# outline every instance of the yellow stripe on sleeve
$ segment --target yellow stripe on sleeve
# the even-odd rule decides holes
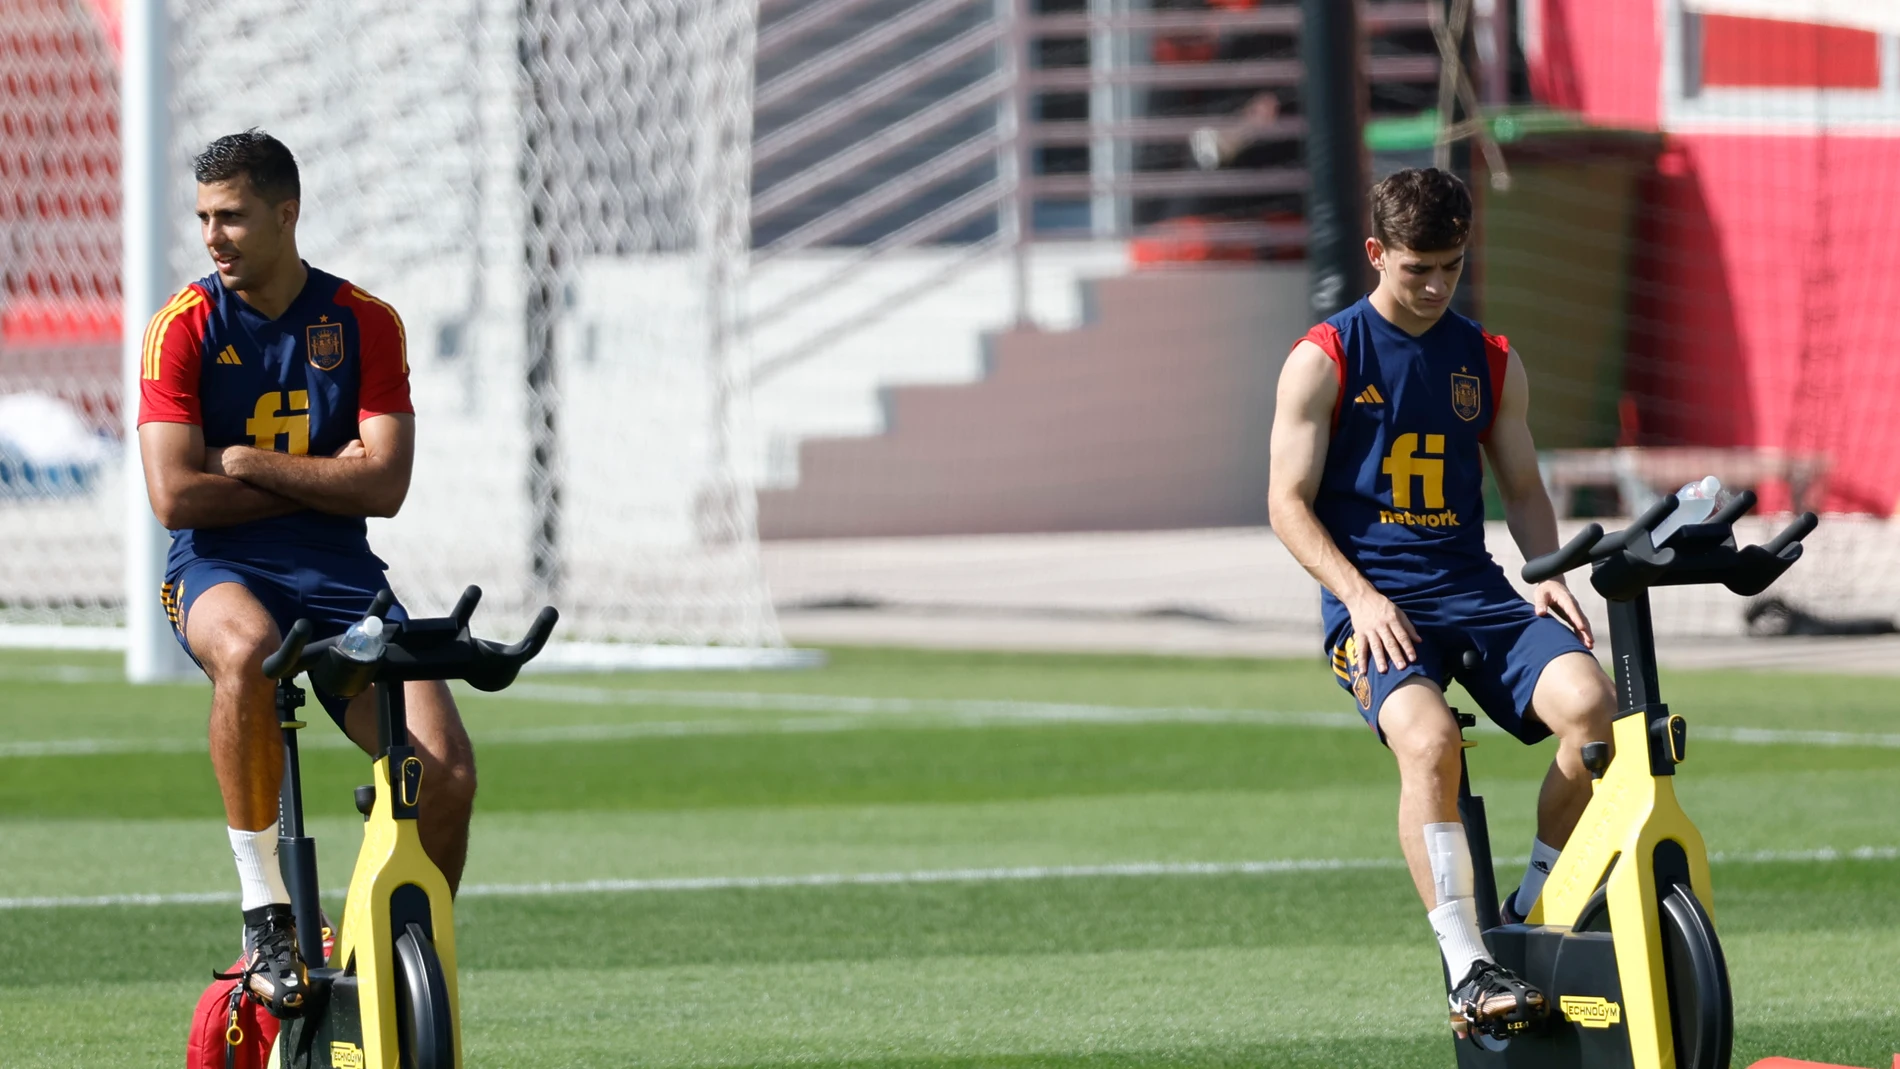
[[[160,356],[162,349],[164,331],[178,312],[183,310],[187,300],[195,292],[188,288],[173,296],[150,320],[142,345],[142,362],[144,378],[157,380],[160,370]]]
[[[400,315],[392,306],[359,288],[352,287],[353,296],[378,306],[389,312],[396,325],[398,334],[402,371],[406,376],[410,370],[407,358],[406,328]]]
[[[182,295],[175,295],[149,320],[141,342],[141,377],[147,379],[156,378],[153,367],[153,357],[154,351],[153,338],[158,325],[178,302]]]
[[[194,289],[188,287],[174,298],[154,316],[148,328],[144,343],[142,365],[144,379],[155,380],[160,378],[164,338],[172,323],[181,315],[203,301],[203,296]]]

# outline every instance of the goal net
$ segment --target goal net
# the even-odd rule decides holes
[[[209,272],[192,211],[191,158],[216,136],[258,126],[285,142],[299,159],[303,191],[298,236],[303,256],[396,307],[405,323],[419,441],[411,492],[398,518],[371,522],[370,539],[411,611],[443,612],[469,582],[484,587],[484,631],[518,628],[542,602],[560,606],[566,640],[771,647],[781,642],[759,570],[749,477],[740,467],[749,414],[733,320],[747,260],[753,6],[737,0],[437,0],[419,5],[261,0],[171,0],[169,30],[170,288]],[[60,621],[117,617],[116,570],[93,561],[95,594],[49,598],[35,610]],[[107,503],[84,529],[109,544],[121,509],[100,480]],[[41,532],[65,539],[81,524],[41,520]],[[83,10],[87,5],[47,3],[48,12]]]
[[[111,44],[82,6],[59,0],[17,0],[0,9],[0,311],[0,551],[0,623],[104,625],[119,614],[121,485],[116,459],[119,410],[117,99]]]

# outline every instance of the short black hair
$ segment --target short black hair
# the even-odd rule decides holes
[[[1370,199],[1372,235],[1384,245],[1401,247],[1417,252],[1443,252],[1465,244],[1470,234],[1474,206],[1468,189],[1457,176],[1436,168],[1410,168],[1391,174],[1373,187]]]
[[[242,176],[247,177],[252,187],[263,199],[274,205],[290,199],[300,199],[300,180],[295,158],[285,145],[258,127],[238,133],[230,134],[214,139],[193,161],[196,180],[200,183],[224,182]]]

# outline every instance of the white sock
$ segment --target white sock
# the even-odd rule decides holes
[[[1464,827],[1459,822],[1425,824],[1423,836],[1432,872],[1438,905],[1427,914],[1441,948],[1452,983],[1456,984],[1468,973],[1475,962],[1494,960],[1484,945],[1478,925],[1475,904],[1475,874]]]
[[[229,839],[241,884],[242,909],[249,910],[272,904],[289,904],[290,897],[279,866],[278,822],[273,822],[269,827],[258,831],[245,831],[227,827]]]
[[[1482,942],[1478,926],[1474,898],[1460,898],[1445,903],[1429,912],[1428,916],[1441,949],[1452,984],[1457,985],[1468,973],[1475,962],[1494,960]]]
[[[1560,849],[1549,846],[1539,839],[1534,838],[1530,860],[1521,883],[1514,896],[1513,907],[1520,915],[1527,915],[1531,907],[1535,904],[1550,873],[1561,853]]]

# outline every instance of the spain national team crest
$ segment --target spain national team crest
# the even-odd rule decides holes
[[[1372,693],[1369,675],[1361,673],[1353,685],[1353,695],[1363,710],[1370,710],[1372,702]]]
[[[1451,377],[1452,385],[1452,402],[1455,413],[1465,421],[1475,420],[1481,412],[1481,381],[1476,375],[1453,373]]]
[[[343,325],[339,323],[318,323],[308,327],[306,333],[307,358],[311,365],[321,371],[332,371],[344,361],[344,342]]]

